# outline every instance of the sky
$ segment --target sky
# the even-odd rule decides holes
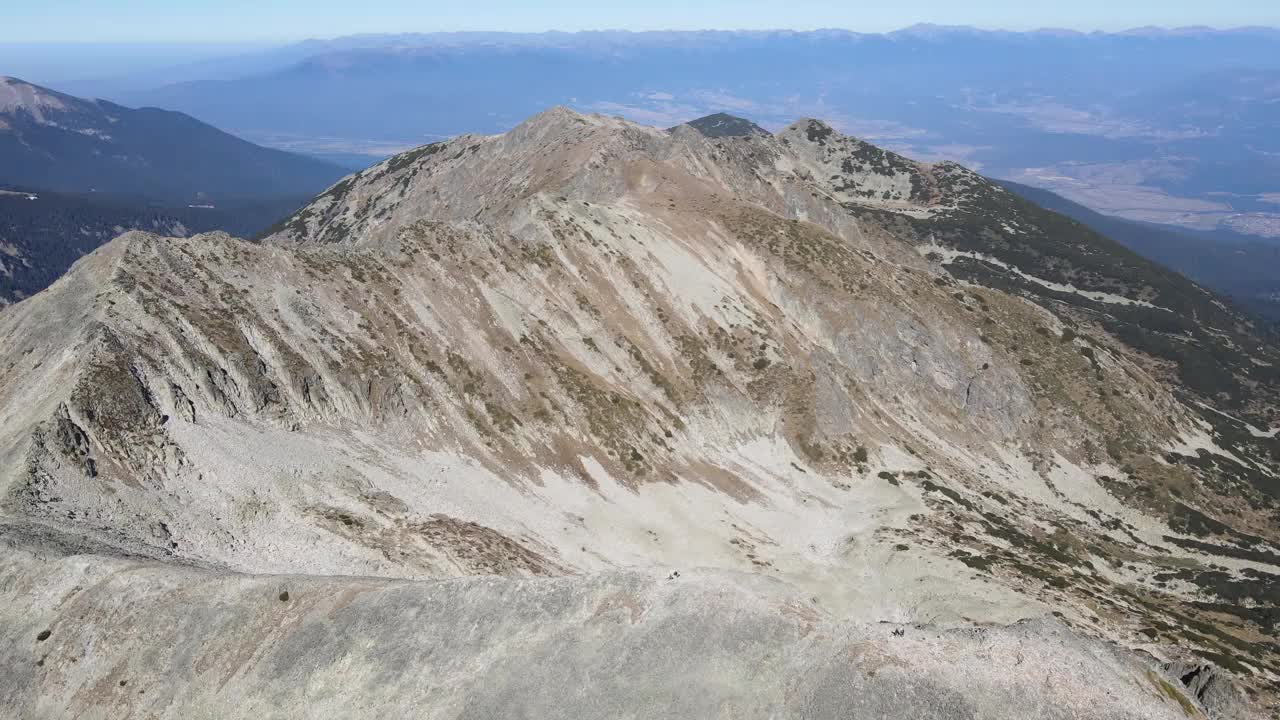
[[[1020,30],[1050,26],[1088,30],[1116,30],[1149,25],[1171,26],[1202,25],[1225,27],[1248,25],[1280,26],[1280,0],[967,0],[914,0],[907,2],[852,0],[469,0],[361,0],[63,0],[6,0],[0,31],[0,44],[71,42],[77,43],[274,42],[372,32],[424,32],[454,30],[499,30],[529,32],[546,30],[623,29],[635,30],[688,29],[842,28],[868,32],[887,31],[922,22]]]

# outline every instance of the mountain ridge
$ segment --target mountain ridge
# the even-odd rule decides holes
[[[895,642],[878,619],[904,630],[1008,625],[1056,612],[1076,637],[1127,648],[1124,663],[1091,665],[1120,695],[1090,699],[1115,717],[1238,712],[1230,682],[1249,688],[1251,708],[1273,707],[1280,662],[1268,614],[1280,553],[1275,527],[1277,350],[1207,291],[953,163],[919,163],[805,119],[775,133],[713,138],[686,125],[667,131],[556,107],[498,136],[467,135],[416,149],[342,179],[255,244],[218,234],[176,240],[130,232],[84,258],[47,290],[0,315],[0,458],[4,538],[71,574],[76,549],[188,567],[199,578],[252,574],[380,577],[394,582],[466,575],[554,576],[570,598],[590,597],[639,624],[656,593],[602,577],[621,569],[643,569],[674,588],[706,569],[739,572],[764,604],[808,627],[814,606]],[[251,619],[289,610],[294,596],[278,584],[260,601],[233,601]],[[78,675],[50,692],[67,706],[93,675]],[[793,590],[799,606],[752,585],[767,578]],[[405,597],[468,584],[397,585]],[[483,603],[503,582],[475,581],[472,601]],[[137,659],[129,672],[152,679],[159,671]],[[43,571],[26,559],[13,571],[25,579]],[[271,666],[254,662],[249,678],[273,678]],[[334,594],[369,584],[335,579]]]

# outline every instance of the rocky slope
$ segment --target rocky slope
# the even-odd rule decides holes
[[[646,669],[636,688],[669,688],[664,628],[739,622],[769,630],[778,683],[738,697],[730,686],[752,663],[697,676],[723,692],[670,698],[700,717],[807,695],[810,672],[857,643],[902,665],[865,702],[910,695],[902,716],[1000,717],[1004,706],[1064,718],[1087,706],[1108,717],[1233,716],[1274,707],[1280,660],[1274,638],[1277,597],[1277,353],[1245,319],[1202,289],[954,164],[918,164],[804,120],[773,136],[721,121],[664,131],[554,108],[497,137],[467,136],[413,150],[341,181],[255,244],[216,234],[180,240],[130,232],[90,255],[48,290],[0,315],[0,471],[10,587],[41,589],[43,623],[86,623],[58,651],[70,674],[12,652],[24,679],[10,703],[52,717],[114,692],[118,662],[94,639],[119,636],[142,648],[191,644],[192,656],[148,656],[128,671],[181,678],[161,699],[130,699],[129,710],[179,716],[208,699],[197,656],[284,612],[301,649],[337,610],[273,599],[283,576],[367,576],[382,580],[303,579],[362,632],[382,634],[374,619],[394,612],[459,622],[434,602],[455,594],[495,623],[574,628],[555,686],[602,662],[608,678],[633,666],[603,662],[580,618],[611,596],[639,623],[614,649]],[[295,670],[272,644],[239,649],[227,675],[258,705],[315,694],[329,671],[316,659]],[[951,699],[955,672],[904,658],[1005,658],[1021,644],[1082,654],[1078,665],[1032,664],[1028,675],[979,682]],[[147,616],[163,618],[206,589],[219,595],[217,624],[162,623],[165,638],[140,630],[115,598],[146,597]],[[507,680],[490,686],[495,701],[538,709],[542,696],[514,682],[526,640],[482,653]],[[737,595],[799,598],[799,608],[723,617]],[[917,626],[933,638],[913,651],[891,647],[877,621]],[[361,667],[374,696],[397,688],[392,655]],[[0,620],[0,637],[14,649],[32,644],[30,616]],[[970,629],[1052,615],[1072,630],[1034,623],[988,630],[998,651]],[[852,680],[839,676],[812,697],[846,707]],[[526,616],[508,599],[563,591],[565,597]],[[1081,704],[1043,694],[1043,678],[1081,689]],[[484,710],[440,695],[433,714],[452,717]],[[552,576],[555,580],[424,581],[454,575]],[[84,577],[79,553],[124,558]],[[366,641],[346,634],[332,650],[339,666]],[[407,653],[429,653],[430,627],[402,639]],[[670,704],[639,709],[622,690],[611,696],[640,716],[664,715]]]
[[[0,645],[12,661],[0,701],[15,717],[282,718],[345,717],[495,717],[882,718],[894,720],[1123,718],[1177,720],[1196,710],[1159,671],[1114,648],[1082,640],[1049,619],[1003,627],[948,629],[838,621],[820,606],[769,579],[695,571],[670,580],[639,574],[607,574],[578,578],[469,578],[430,583],[303,577],[215,575],[78,558],[52,566],[3,557],[5,578],[46,589],[39,595],[0,589],[9,611],[0,623]]]

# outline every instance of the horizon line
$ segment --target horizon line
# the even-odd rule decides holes
[[[751,28],[657,28],[640,30],[607,27],[575,30],[546,29],[542,30],[494,30],[480,29],[368,32],[339,35],[268,38],[237,38],[194,40],[61,40],[11,41],[0,39],[0,46],[14,47],[60,45],[106,46],[123,45],[135,46],[224,45],[268,45],[277,43],[300,44],[310,42],[328,42],[353,38],[399,37],[422,37],[456,35],[497,35],[520,36],[613,34],[643,35],[650,34],[700,34],[791,33],[795,34],[838,33],[865,37],[888,36],[914,31],[959,32],[1024,35],[1053,33],[1086,36],[1100,35],[1210,33],[1280,32],[1280,25],[1239,25],[1233,26],[1187,25],[1177,26],[1145,25],[1113,30],[1054,26],[1045,26],[1023,29],[969,25],[952,25],[922,22],[886,31],[864,31],[835,26],[804,29],[781,27]]]

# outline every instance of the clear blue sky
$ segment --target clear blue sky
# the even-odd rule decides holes
[[[674,29],[814,28],[837,27],[871,32],[891,30],[920,22],[1014,29],[1045,27],[1113,30],[1145,25],[1210,25],[1219,27],[1245,25],[1280,25],[1280,0],[874,0],[645,0],[640,2],[609,0],[250,0],[5,0],[0,30],[0,43],[35,42],[206,42],[277,41],[368,32],[425,32],[441,30],[498,30],[527,31],[619,28],[635,30]]]

